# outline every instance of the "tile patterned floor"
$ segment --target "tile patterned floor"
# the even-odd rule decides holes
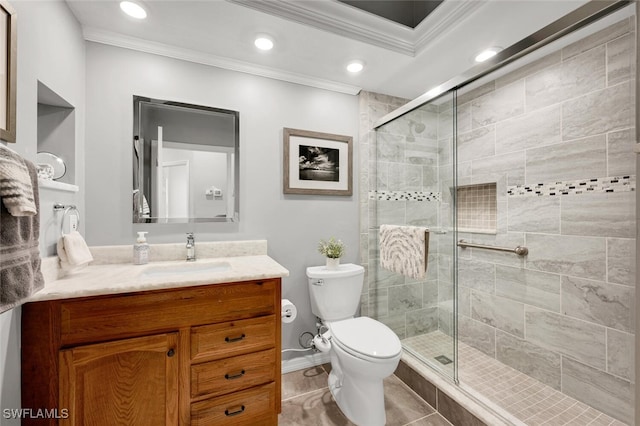
[[[459,341],[458,348],[459,363],[458,374],[461,387],[471,389],[481,395],[480,400],[488,405],[498,406],[523,424],[533,426],[543,425],[548,426],[606,426],[624,426],[625,424],[610,417],[508,366]],[[435,364],[434,357],[443,354],[450,356],[452,349],[452,339],[439,331],[425,335],[417,336],[403,340],[403,345]]]
[[[329,366],[318,366],[282,375],[282,412],[279,417],[278,422],[279,426],[356,426],[343,415],[332,397],[327,385],[328,373]],[[394,375],[385,380],[385,406],[387,417],[387,426],[450,426],[452,425]]]

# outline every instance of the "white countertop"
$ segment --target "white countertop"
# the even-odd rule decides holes
[[[200,258],[194,262],[187,262],[183,260],[167,260],[149,263],[145,265],[134,265],[130,263],[92,264],[71,274],[46,282],[45,287],[30,297],[26,302],[74,298],[100,295],[117,294],[162,289],[189,287],[200,285],[284,277],[289,276],[289,271],[265,254],[253,254],[232,256]],[[186,268],[192,267],[198,268],[219,264],[225,265],[225,269],[217,271],[216,270],[193,272],[185,274],[149,274],[149,270],[175,267]],[[127,254],[131,254],[131,247],[127,247]]]

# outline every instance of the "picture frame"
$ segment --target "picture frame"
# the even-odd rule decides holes
[[[325,195],[351,196],[353,192],[353,138],[349,136],[288,128],[284,128],[283,133],[284,166],[283,193],[288,194]]]
[[[0,139],[7,142],[12,143],[16,143],[16,93],[17,71],[17,16],[15,11],[11,5],[5,0],[0,0]]]

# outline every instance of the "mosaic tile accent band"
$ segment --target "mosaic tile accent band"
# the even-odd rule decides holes
[[[545,196],[568,195],[575,195],[591,193],[601,193],[626,192],[635,191],[636,187],[636,175],[627,175],[629,176],[614,177],[596,178],[562,182],[546,183],[531,185],[519,185],[507,187],[507,195],[512,196]]]
[[[441,201],[441,194],[438,192],[412,191],[387,191],[383,190],[377,191],[369,191],[369,199],[372,200],[395,201]]]

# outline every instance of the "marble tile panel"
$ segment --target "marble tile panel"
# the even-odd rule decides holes
[[[415,137],[411,142],[408,137],[405,147],[405,162],[413,164],[428,164],[435,165],[437,164],[438,142],[436,138],[430,139]]]
[[[470,132],[458,134],[457,143],[457,160],[461,162],[478,159],[495,155],[495,125],[491,125],[476,129]]]
[[[607,163],[608,167],[607,176],[615,176],[636,175],[636,159],[634,154],[635,140],[635,127],[614,132],[607,133]]]
[[[438,202],[420,202],[408,201],[406,204],[406,224],[413,226],[422,226],[430,228],[437,227],[438,221]]]
[[[462,316],[471,317],[471,294],[472,290],[468,287],[464,287],[460,286],[458,289],[458,313]]]
[[[552,144],[561,142],[561,110],[560,105],[553,105],[514,118],[502,121],[496,124],[496,153],[500,154]]]
[[[371,229],[368,233],[368,238],[369,242],[368,243],[369,252],[368,252],[370,260],[375,260],[379,259],[379,234],[377,229]]]
[[[422,308],[422,284],[412,284],[390,287],[388,290],[388,295],[389,315],[397,315],[405,312],[417,310]]]
[[[480,292],[471,291],[471,317],[476,320],[521,338],[524,338],[524,305],[520,303],[516,303],[511,300],[497,296]]]
[[[611,329],[607,329],[607,372],[615,375],[630,381],[635,381],[634,355],[635,351],[635,336],[632,334]]]
[[[385,201],[378,201],[374,207],[374,214],[377,219],[375,226],[378,227],[382,224],[403,225],[405,224],[406,210],[406,201]]]
[[[495,328],[492,327],[467,317],[461,316],[458,320],[458,329],[459,339],[465,343],[477,349],[491,357],[495,358]]]
[[[564,140],[576,139],[631,127],[634,123],[633,111],[634,113],[634,86],[630,80],[577,98],[566,101],[562,105],[563,128],[562,133]]]
[[[532,232],[560,234],[560,197],[510,197],[508,200],[508,231]]]
[[[604,238],[571,236],[560,236],[541,234],[532,234],[526,233],[526,242],[529,252],[526,258],[526,267],[530,269],[595,279],[604,280],[606,273],[606,246]]]
[[[629,382],[613,376],[604,372],[563,356],[562,365],[562,392],[595,408],[610,416],[626,423],[632,424],[633,412],[633,391]]]
[[[495,276],[496,265],[490,262],[479,261],[472,259],[465,259],[459,258],[458,263],[458,282],[459,286],[481,291],[488,293],[494,293],[495,283]]]
[[[398,315],[375,317],[373,317],[390,328],[399,338],[399,339],[403,339],[407,337],[407,331],[405,318],[405,314]]]
[[[426,402],[432,407],[436,407],[436,395],[437,389],[434,385],[419,374],[418,374],[403,361],[401,359],[394,374],[422,398]]]
[[[438,165],[443,166],[451,163],[453,155],[453,142],[451,137],[446,138],[438,139]]]
[[[636,230],[635,205],[636,192],[612,192],[610,193],[596,193],[579,196],[566,196],[562,198],[561,221],[562,235],[577,235],[610,237],[631,238],[635,237]]]
[[[601,177],[606,175],[606,135],[599,135],[574,141],[557,144],[526,150],[526,184],[539,184],[567,180]]]
[[[496,356],[497,360],[555,389],[560,390],[560,378],[561,356],[556,353],[501,331],[496,331]]]
[[[547,273],[520,268],[516,268],[500,265],[496,265],[496,285],[495,290],[497,295],[530,305],[560,313],[560,290],[561,282],[560,275]]]
[[[561,289],[562,311],[565,315],[628,332],[633,332],[634,327],[635,293],[634,289],[626,286],[567,276],[563,276]]]
[[[554,313],[527,306],[525,306],[526,339],[532,343],[563,355],[567,355],[604,371],[606,363],[606,344],[605,327],[600,326]]]
[[[476,87],[469,89],[465,88],[461,89],[458,93],[457,105],[460,106],[467,104],[481,97],[494,91],[495,89],[495,80],[493,80]]]
[[[440,306],[438,313],[438,325],[439,331],[449,336],[453,336],[453,330],[454,326],[453,317],[453,313],[451,310],[441,307]]]
[[[452,257],[445,254],[439,253],[437,262],[438,268],[438,279],[440,284],[446,284],[450,285],[453,281],[453,270],[454,266]],[[442,296],[442,294],[439,295]]]
[[[440,305],[444,302],[449,302],[453,300],[453,287],[452,283],[448,282],[444,282],[441,280],[438,281],[438,301]]]
[[[371,289],[369,292],[369,303],[368,307],[369,313],[373,316],[378,317],[387,316],[389,313],[388,305],[389,307],[389,293],[387,288],[382,288],[378,289]]]
[[[523,114],[525,109],[525,81],[521,80],[496,90],[473,100],[472,103],[472,128],[477,128],[481,127]]]
[[[405,141],[403,136],[381,132],[377,132],[377,141],[375,145],[376,150],[375,155],[375,160],[379,161],[398,162],[404,161],[405,151]]]
[[[369,270],[373,277],[371,284],[371,289],[380,289],[396,285],[400,285],[404,284],[404,277],[400,275],[386,270],[380,267],[379,259],[369,259]]]
[[[506,176],[506,184],[510,186],[515,185],[523,184],[525,179],[525,151],[516,152],[492,156],[479,159],[472,160],[472,177],[474,182],[495,182],[502,177]]]
[[[567,46],[562,49],[562,55],[563,59],[567,59],[589,50],[595,47],[617,38],[627,33],[632,30],[632,22],[629,18],[625,18],[595,33],[581,39]]]
[[[438,307],[429,307],[411,311],[406,313],[406,337],[410,337],[431,332],[438,330]]]
[[[375,122],[387,114],[392,110],[390,106],[384,103],[374,102],[369,102],[367,105],[367,117],[368,119],[367,128],[372,129]],[[389,127],[384,130],[389,132],[393,130],[393,129]]]
[[[415,393],[404,383],[397,377],[393,375],[384,380],[385,398],[385,408],[388,426],[404,426],[427,415],[435,413],[435,409],[432,407]]]
[[[634,287],[636,284],[636,243],[635,239],[629,239],[607,238],[607,281],[613,283]]]
[[[545,56],[528,64],[524,65],[517,69],[503,76],[496,79],[496,87],[498,88],[503,87],[516,81],[539,72],[546,68],[561,62],[561,51],[556,51]]]
[[[606,83],[606,50],[604,46],[600,46],[556,65],[549,67],[542,71],[526,78],[526,102],[527,112],[562,102],[605,87]]]
[[[453,134],[453,126],[454,128],[453,119],[453,112],[450,108],[442,111],[438,115],[438,138],[441,139],[449,137]]]
[[[457,132],[460,133],[471,131],[473,127],[472,124],[472,103],[466,103],[462,105],[459,104],[457,109],[456,120]]]
[[[635,71],[635,32],[631,32],[608,43],[607,44],[607,81],[609,86],[611,86],[629,79],[633,78]]]
[[[425,307],[430,307],[437,306],[438,302],[438,284],[437,280],[433,280],[422,283],[422,305]]]

